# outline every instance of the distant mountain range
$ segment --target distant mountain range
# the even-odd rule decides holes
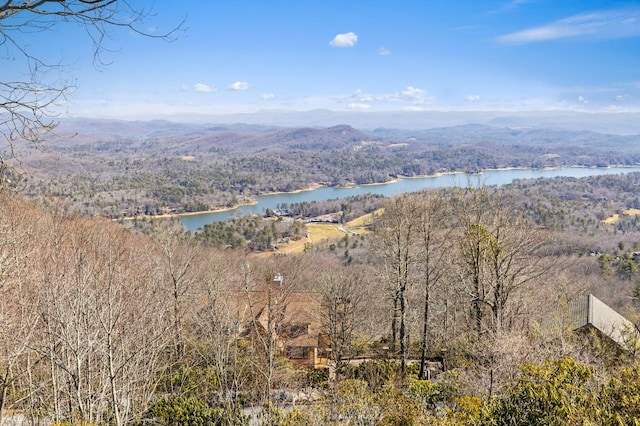
[[[411,112],[398,111],[380,112],[346,111],[341,112],[319,109],[306,111],[270,110],[252,113],[217,115],[199,115],[195,114],[169,115],[154,118],[179,123],[204,123],[221,125],[238,124],[283,127],[303,127],[324,128],[344,124],[348,124],[358,129],[370,131],[380,128],[421,130],[434,128],[473,124],[483,124],[498,127],[519,128],[523,127],[548,128],[577,131],[582,130],[621,135],[640,134],[640,112],[600,112],[544,111],[511,112],[501,111],[433,111]]]

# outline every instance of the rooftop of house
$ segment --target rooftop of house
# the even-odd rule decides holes
[[[638,336],[638,331],[633,323],[624,317],[594,296],[591,294],[574,299],[569,305],[568,325],[574,330],[578,330],[587,327],[593,328],[602,334],[606,336],[625,349],[629,348],[629,344],[635,344]]]

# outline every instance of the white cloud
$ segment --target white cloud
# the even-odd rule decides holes
[[[193,90],[204,93],[210,93],[216,91],[216,88],[212,86],[205,84],[201,83],[197,83],[193,85]]]
[[[384,47],[380,47],[378,51],[379,55],[384,56],[390,55],[391,53],[392,52],[388,49]]]
[[[363,91],[360,89],[358,89],[351,95],[351,99],[357,100],[358,102],[363,103],[369,102],[373,101],[373,97],[371,95],[367,94]]]
[[[366,93],[360,89],[356,89],[352,94],[346,95],[334,96],[329,99],[342,103],[348,102],[349,103],[360,104],[369,103],[373,101],[374,97]]]
[[[497,41],[507,44],[515,44],[546,41],[565,38],[580,37],[599,39],[626,38],[640,36],[640,8],[627,8],[614,10],[581,14],[556,21],[543,26],[528,29],[499,37]]]
[[[626,94],[620,94],[622,95],[618,95],[614,98],[618,101],[624,101],[630,98],[630,95]]]
[[[412,86],[408,86],[399,91],[388,93],[368,93],[360,89],[355,90],[353,93],[349,94],[333,96],[325,99],[343,105],[350,110],[377,110],[381,109],[388,110],[392,109],[408,111],[422,111],[424,105],[431,104],[435,101],[435,97],[431,96],[424,90],[420,88]]]
[[[259,97],[263,100],[271,100],[275,99],[275,95],[272,93],[264,93]]]
[[[347,106],[348,109],[353,110],[362,110],[360,111],[367,110],[368,110],[372,107],[368,104],[360,103],[349,103]]]
[[[467,102],[475,102],[480,101],[481,97],[478,95],[470,95],[466,97]]]
[[[338,34],[329,42],[330,46],[340,48],[345,48],[352,47],[356,44],[358,40],[358,36],[352,32],[342,34]]]
[[[562,38],[574,37],[583,34],[583,33],[576,28],[569,26],[555,25],[551,24],[550,26],[534,28],[511,34],[500,37],[499,41],[509,44],[525,43],[530,42],[544,41]]]
[[[333,97],[331,99],[339,103],[347,103],[350,105],[366,105],[370,106],[371,103],[380,103],[384,104],[393,103],[409,103],[413,105],[420,105],[432,102],[436,99],[429,95],[425,90],[412,86],[408,86],[399,92],[380,94],[369,94],[360,89],[356,90],[352,94]]]
[[[585,104],[589,103],[589,99],[587,97],[583,96],[578,96],[577,100],[578,100],[579,103]]]
[[[414,104],[421,104],[433,102],[436,99],[432,96],[428,95],[426,91],[422,89],[412,86],[408,86],[398,93],[390,95],[390,99],[402,100],[411,102]]]
[[[400,96],[403,98],[408,99],[413,99],[411,100],[418,99],[424,97],[424,90],[411,86],[407,86],[405,89],[400,92]]]
[[[249,89],[251,85],[247,82],[241,81],[237,81],[228,86],[230,90],[239,91],[244,91]]]

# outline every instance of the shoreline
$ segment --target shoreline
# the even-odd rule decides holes
[[[304,192],[311,191],[325,187],[327,186],[319,183],[313,183],[308,187],[301,189],[290,191],[275,191],[262,193],[257,195],[258,196],[267,196],[271,195],[288,194],[294,194]]]
[[[114,220],[124,220],[129,221],[137,219],[168,219],[223,212],[235,210],[244,206],[255,205],[259,203],[256,199],[246,202],[240,203],[231,207],[224,207],[192,212],[176,213],[168,213],[157,215],[143,215],[122,217]],[[619,165],[599,166],[587,166],[575,165],[573,166],[561,166],[537,168],[523,167],[504,167],[488,169],[483,169],[478,172],[474,172],[473,175],[479,175],[484,172],[495,171],[526,170],[554,170],[572,168],[595,169],[622,168],[632,168],[640,166]],[[443,171],[428,175],[398,176],[388,181],[349,186],[339,186],[335,188],[346,188],[362,186],[375,186],[391,184],[399,182],[405,179],[418,179],[435,178],[448,175],[460,175],[467,174],[470,172],[458,171]],[[257,197],[262,196],[285,194],[293,194],[310,191],[326,187],[325,184],[315,183],[305,188],[292,191],[275,191],[258,194]]]
[[[119,218],[113,220],[125,220],[129,221],[137,219],[167,219],[183,217],[192,216],[211,213],[218,213],[228,211],[232,211],[244,206],[254,205],[258,204],[257,200],[252,200],[252,201],[240,203],[234,206],[230,207],[217,208],[208,210],[204,210],[191,212],[175,213],[167,213],[156,215],[144,215],[130,216]]]
[[[129,221],[137,219],[167,219],[184,217],[214,213],[219,213],[238,209],[244,206],[257,205],[259,201],[255,200],[239,203],[230,207],[223,207],[200,211],[177,213],[167,213],[156,215],[142,215],[122,217],[114,220],[124,220]],[[258,196],[286,194],[292,194],[310,191],[325,187],[325,185],[315,183],[308,187],[292,191],[278,191],[262,193],[257,195]]]

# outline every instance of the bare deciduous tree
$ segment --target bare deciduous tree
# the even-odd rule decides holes
[[[484,324],[484,318],[487,296],[487,276],[488,272],[487,262],[488,250],[487,243],[489,236],[483,224],[487,223],[492,212],[486,187],[475,188],[470,185],[466,188],[458,188],[452,201],[453,207],[461,234],[458,239],[460,271],[460,281],[466,285],[466,289],[471,299],[474,324],[475,330],[478,336],[482,335]]]
[[[40,257],[38,269],[42,272],[39,286],[40,300],[38,312],[40,334],[29,343],[32,350],[49,365],[49,380],[40,383],[39,390],[48,402],[40,410],[52,415],[56,421],[66,419],[101,423],[108,417],[115,425],[124,425],[138,418],[148,405],[157,384],[159,370],[163,369],[165,352],[171,324],[167,300],[160,288],[153,263],[145,261],[149,246],[136,244],[134,236],[126,230],[109,222],[75,219],[63,223],[49,235],[51,240],[44,243],[51,249]]]
[[[375,224],[377,246],[384,266],[385,276],[389,284],[393,306],[392,326],[392,349],[396,351],[396,340],[400,342],[400,348],[401,370],[404,375],[409,347],[407,328],[408,293],[415,276],[414,269],[418,260],[415,246],[418,240],[420,209],[420,204],[415,195],[407,195],[392,199],[385,207],[384,213]]]
[[[467,289],[472,299],[476,331],[480,335],[486,329],[495,334],[500,332],[505,324],[509,301],[517,291],[539,279],[550,270],[547,259],[535,252],[550,239],[547,232],[531,225],[523,218],[522,213],[511,208],[508,199],[508,194],[497,195],[490,192],[488,188],[480,186],[476,188],[470,187],[458,191],[454,204],[460,232],[459,240],[462,281],[467,283]],[[489,324],[485,324],[485,313],[490,315]]]
[[[317,287],[321,300],[321,312],[317,313],[320,323],[328,337],[331,351],[330,357],[338,369],[343,360],[352,355],[352,344],[360,325],[364,320],[366,304],[373,302],[373,298],[368,294],[363,271],[356,266],[335,266],[322,273],[318,280]]]
[[[207,399],[215,401],[230,412],[237,408],[239,393],[251,388],[245,381],[246,377],[250,376],[251,366],[248,360],[243,356],[241,335],[243,324],[241,315],[234,300],[239,293],[232,288],[234,275],[241,261],[233,254],[202,247],[206,253],[199,259],[207,259],[199,263],[196,284],[197,296],[192,305],[193,314],[188,318],[191,342],[190,346],[195,352],[194,356],[196,365],[212,368],[215,379],[207,385],[215,389],[210,395],[206,386],[200,386],[200,393]]]
[[[160,267],[165,276],[164,281],[170,294],[171,306],[173,310],[173,321],[174,359],[178,360],[184,353],[185,341],[183,327],[183,318],[187,313],[192,291],[196,278],[194,267],[197,261],[199,251],[197,246],[189,234],[172,223],[165,223],[155,230],[153,237],[159,251]]]
[[[36,36],[42,41],[41,33],[48,33],[60,27],[80,27],[87,34],[93,46],[95,67],[107,65],[102,53],[111,49],[105,42],[117,29],[125,29],[145,36],[170,40],[181,28],[181,24],[161,34],[151,33],[145,29],[145,20],[152,15],[152,11],[126,0],[2,0],[0,4],[0,56],[21,64],[21,74],[10,81],[0,81],[0,134],[8,144],[0,157],[0,166],[6,160],[15,158],[15,143],[22,140],[38,145],[43,137],[55,129],[58,116],[73,86],[69,81],[52,74],[65,68],[64,58],[46,59],[35,53],[31,45]]]
[[[426,365],[427,351],[429,347],[432,293],[436,286],[440,285],[448,271],[449,265],[447,261],[451,246],[448,236],[449,230],[447,226],[446,216],[448,212],[446,202],[441,193],[430,191],[420,194],[421,205],[418,226],[418,268],[423,285],[424,299],[422,325],[422,339],[419,378],[426,377]]]
[[[17,199],[10,193],[0,194],[0,426],[3,422],[5,410],[13,405],[22,403],[24,399],[28,399],[28,394],[10,398],[7,392],[23,379],[26,373],[22,367],[29,355],[29,343],[37,328],[37,318],[34,307],[37,302],[37,294],[29,283],[33,278],[32,259],[38,256],[38,245],[35,238],[39,216],[30,213],[28,203]]]

